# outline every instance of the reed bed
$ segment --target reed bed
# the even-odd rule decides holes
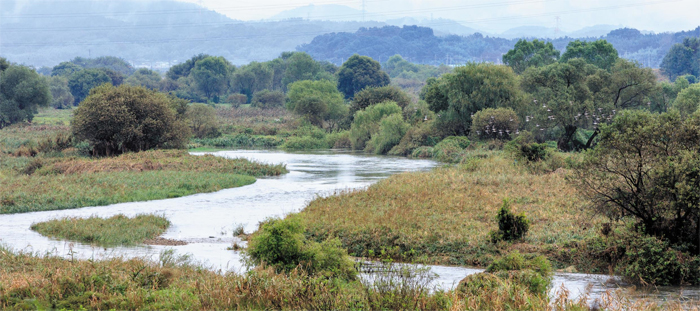
[[[494,256],[513,251],[544,255],[560,268],[575,264],[569,254],[576,250],[571,244],[597,235],[597,226],[605,220],[586,211],[584,201],[566,179],[566,171],[561,169],[554,173],[534,174],[500,153],[492,152],[487,157],[467,158],[461,165],[439,168],[429,172],[419,172],[398,174],[362,190],[341,192],[336,195],[314,200],[300,213],[307,224],[307,233],[318,240],[324,240],[329,237],[338,237],[351,254],[356,256],[387,257],[403,261],[416,261],[425,263],[475,266],[484,267],[492,262]],[[489,232],[497,229],[495,216],[504,199],[509,199],[514,213],[525,213],[531,223],[529,232],[523,239],[512,243],[491,243]],[[600,267],[581,266],[579,270],[594,271]]]
[[[144,243],[146,240],[155,238],[164,233],[171,224],[167,219],[161,216],[153,215],[140,215],[130,218],[120,214],[109,218],[102,218],[94,216],[87,218],[66,217],[33,224],[30,228],[45,236],[58,239],[74,241],[103,247],[126,246],[130,246]]]
[[[586,299],[570,299],[567,291],[561,291],[553,298],[513,291],[507,287],[483,291],[476,295],[465,295],[455,291],[432,291],[423,283],[397,279],[391,282],[382,281],[376,282],[347,281],[309,276],[298,270],[285,274],[278,274],[266,267],[258,267],[245,274],[214,272],[194,263],[186,258],[173,256],[172,252],[164,252],[158,262],[136,259],[79,260],[58,258],[54,256],[18,253],[0,247],[0,309],[16,309],[33,310],[37,309],[138,310],[166,309],[213,310],[382,310],[402,309],[423,310],[576,310],[698,310],[697,306],[686,303],[655,304],[647,301],[632,301],[621,291],[611,291],[596,302],[588,303]]]

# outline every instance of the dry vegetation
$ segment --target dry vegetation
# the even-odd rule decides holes
[[[554,173],[534,174],[499,153],[492,153],[486,159],[472,158],[455,167],[440,168],[429,172],[406,173],[393,176],[363,190],[347,192],[313,201],[301,214],[306,221],[309,234],[322,241],[329,236],[338,236],[351,254],[370,257],[387,256],[400,260],[413,260],[427,263],[478,266],[486,266],[499,254],[515,251],[544,254],[558,266],[575,264],[568,252],[575,250],[568,245],[594,235],[603,218],[595,217],[583,209],[585,203],[566,179],[564,168]],[[531,221],[530,231],[521,242],[491,244],[489,232],[497,229],[495,216],[504,199],[509,199],[514,213],[524,212]],[[581,266],[585,271],[593,268]]]

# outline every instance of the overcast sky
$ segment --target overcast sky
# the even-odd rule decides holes
[[[600,24],[619,25],[657,32],[687,30],[693,29],[700,25],[700,0],[621,0],[617,1],[605,0],[467,0],[365,0],[368,19],[398,18],[406,16],[420,18],[443,18],[457,20],[467,26],[490,32],[499,32],[518,26],[533,26],[556,27],[556,16],[560,16],[560,26],[563,31],[573,31],[588,26]],[[306,5],[338,4],[360,9],[362,4],[361,0],[344,1],[340,0],[318,0],[314,1],[292,0],[180,0],[197,3],[238,20],[258,20],[270,18],[279,12]]]

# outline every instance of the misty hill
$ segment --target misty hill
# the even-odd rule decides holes
[[[235,64],[244,64],[253,61],[266,61],[279,56],[282,51],[291,51],[301,44],[309,42],[318,35],[334,32],[353,32],[362,27],[377,27],[385,24],[376,22],[344,22],[310,21],[295,19],[281,21],[247,22],[233,20],[223,15],[194,4],[174,1],[151,1],[129,0],[118,1],[80,0],[54,1],[26,0],[1,0],[0,5],[0,54],[11,61],[36,66],[54,66],[60,62],[76,57],[117,56],[139,65],[152,65],[156,67],[167,67],[201,53],[224,56]]]
[[[512,48],[518,40],[484,36],[478,33],[467,36],[452,35],[443,37],[436,36],[432,29],[424,27],[410,26],[399,27],[395,26],[387,26],[380,28],[362,28],[354,33],[338,33],[322,35],[315,38],[311,43],[300,46],[298,50],[306,52],[318,60],[326,60],[337,64],[356,53],[384,61],[395,54],[399,54],[415,63],[440,65],[444,63],[451,64],[463,64],[467,62],[479,62],[486,61],[500,63],[502,55]],[[684,38],[700,36],[700,26],[694,30],[673,33],[645,34],[635,29],[626,28],[614,30],[604,36],[588,38],[584,40],[596,40],[600,38],[607,40],[615,46],[621,57],[637,61],[645,66],[657,68],[665,55],[673,44],[681,42]],[[564,51],[569,42],[576,39],[569,37],[553,39],[543,39],[553,43],[558,50]]]
[[[362,11],[347,6],[334,4],[318,5],[309,4],[311,5],[296,8],[282,12],[272,17],[271,20],[281,20],[295,18],[315,20],[334,21],[355,21],[362,20],[363,15]],[[379,20],[378,16],[373,14],[371,20]]]

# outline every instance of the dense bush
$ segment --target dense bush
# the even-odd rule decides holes
[[[439,141],[439,137],[435,132],[431,122],[424,122],[410,127],[406,133],[401,139],[398,145],[394,146],[388,153],[392,155],[399,155],[404,156],[411,155],[413,151],[422,146],[433,146]]]
[[[246,104],[248,99],[246,95],[238,93],[236,93],[228,96],[227,101],[233,106],[231,107],[237,108],[244,104]]]
[[[496,220],[498,224],[498,230],[494,232],[491,232],[491,236],[492,242],[517,240],[523,237],[529,231],[529,221],[523,213],[516,215],[510,211],[510,204],[508,200],[504,200],[502,206],[499,210],[496,216]]]
[[[219,136],[218,123],[216,117],[216,112],[214,108],[208,105],[199,103],[196,103],[189,106],[186,111],[185,117],[194,136],[198,138],[215,137]]]
[[[509,140],[514,137],[519,126],[519,120],[515,112],[509,108],[496,108],[498,109],[488,108],[475,113],[472,119],[471,135],[483,140],[492,139]]]
[[[273,267],[279,272],[290,272],[295,269],[300,268],[311,274],[318,274],[330,277],[338,277],[348,279],[355,279],[357,275],[353,262],[348,256],[346,250],[340,247],[340,241],[336,238],[319,243],[307,240],[304,235],[305,227],[301,220],[297,217],[289,217],[285,219],[268,219],[260,224],[259,228],[249,240],[248,248],[246,252],[250,262],[257,265],[266,264]]]
[[[432,148],[432,157],[439,161],[451,163],[458,162],[465,148],[466,148],[470,145],[470,141],[466,137],[460,136],[451,136],[444,139],[437,144]]]
[[[264,109],[268,109],[279,108],[284,107],[285,101],[285,95],[283,92],[279,91],[262,90],[254,94],[251,104],[250,106]]]
[[[80,140],[86,140],[90,143],[94,155],[113,155],[133,151],[141,151],[156,148],[183,148],[190,135],[189,129],[183,121],[177,119],[176,113],[171,107],[171,100],[164,94],[149,90],[145,88],[125,85],[117,87],[109,85],[105,85],[95,88],[91,93],[75,111],[73,120],[71,124],[74,136]]]
[[[350,131],[350,139],[352,144],[352,148],[356,150],[364,150],[367,142],[371,139],[371,137],[379,131],[380,121],[385,117],[394,114],[401,115],[401,108],[395,103],[391,102],[387,102],[374,105],[355,113],[353,121]]]
[[[380,87],[368,87],[355,94],[350,109],[352,113],[364,109],[369,106],[380,103],[390,101],[394,102],[399,105],[402,109],[409,105],[411,101],[409,97],[401,88],[391,85]]]
[[[528,259],[519,253],[514,252],[496,260],[488,266],[485,272],[467,276],[458,285],[457,292],[474,295],[478,295],[486,291],[492,291],[508,289],[511,292],[516,292],[521,290],[525,290],[537,295],[547,295],[553,275],[551,265],[548,260],[541,256]]]
[[[320,138],[309,136],[295,136],[293,137],[289,137],[281,147],[281,148],[289,150],[305,150],[322,149],[326,149],[331,148],[327,142],[324,138]]]
[[[0,129],[15,123],[26,121],[31,121],[37,112],[38,107],[48,106],[51,100],[51,95],[48,85],[45,80],[34,70],[24,66],[8,65],[8,67],[0,72]]]
[[[375,133],[367,143],[365,150],[377,154],[385,154],[390,151],[393,147],[397,145],[410,127],[410,125],[405,122],[401,114],[392,114],[381,119],[379,123],[379,129],[377,133]]]
[[[544,160],[550,152],[546,143],[537,143],[531,133],[527,131],[523,131],[517,138],[507,144],[505,149],[513,155],[518,160],[529,162],[535,162]]]

